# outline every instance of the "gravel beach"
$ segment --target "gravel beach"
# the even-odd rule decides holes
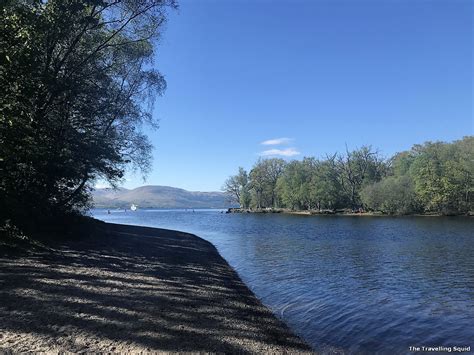
[[[93,238],[64,242],[50,250],[42,249],[19,256],[2,253],[0,259],[0,352],[178,352],[271,353],[311,353],[310,347],[297,337],[260,302],[239,278],[237,274],[218,253],[213,245],[194,235],[175,231],[103,223],[103,232]]]

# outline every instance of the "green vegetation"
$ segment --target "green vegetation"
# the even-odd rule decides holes
[[[58,215],[64,216],[80,212],[89,205],[91,189],[97,179],[104,179],[114,186],[120,182],[127,168],[137,169],[145,174],[149,168],[152,147],[142,130],[142,125],[157,126],[151,115],[153,99],[164,91],[166,84],[161,74],[152,68],[153,42],[159,35],[168,7],[176,7],[174,0],[113,1],[101,0],[35,0],[31,1],[3,1],[0,9],[2,18],[0,29],[0,226],[9,220],[15,225],[33,228],[38,221]]]
[[[436,142],[413,146],[411,150],[397,154],[389,159],[383,159],[379,153],[368,146],[341,154],[335,154],[324,159],[305,158],[301,161],[286,162],[280,159],[272,159],[258,160],[249,174],[241,167],[238,174],[229,178],[224,185],[224,191],[244,208],[260,209],[265,208],[285,208],[293,210],[328,210],[349,209],[353,211],[363,210],[394,214],[432,213],[447,214],[464,214],[473,211],[474,177],[474,137],[470,136],[451,143]]]

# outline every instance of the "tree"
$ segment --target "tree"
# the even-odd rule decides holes
[[[306,194],[303,190],[303,183],[309,181],[303,174],[302,162],[298,161],[291,161],[286,167],[283,173],[279,178],[277,182],[277,192],[282,203],[285,206],[292,209],[302,209],[302,194]]]
[[[396,154],[391,160],[390,176],[386,177],[379,183],[367,186],[361,191],[362,200],[367,207],[374,210],[380,210],[389,213],[433,212],[447,214],[456,214],[470,212],[473,208],[472,197],[474,189],[474,162],[471,158],[474,154],[474,137],[464,137],[463,139],[452,143],[436,142],[427,142],[421,145],[416,145],[409,151]]]
[[[248,184],[244,186],[241,192],[240,201],[240,206],[244,208],[249,208],[251,203],[251,194],[249,184]]]
[[[239,166],[238,174],[231,176],[226,180],[222,189],[230,198],[234,202],[239,203],[241,207],[246,208],[249,206],[250,201],[248,189],[248,175],[245,169]]]
[[[380,180],[384,174],[385,170],[385,166],[383,161],[379,156],[377,152],[372,150],[371,146],[364,146],[351,152],[346,149],[346,156],[339,155],[336,159],[338,169],[342,188],[348,196],[351,208],[354,209],[360,207],[361,203],[359,194],[360,190],[365,184],[369,184]]]
[[[2,21],[0,25],[0,185],[0,219],[11,218],[19,223],[34,216],[76,211],[88,206],[89,191],[96,179],[104,179],[114,186],[120,182],[127,168],[137,169],[146,174],[150,166],[151,145],[141,128],[144,123],[156,128],[157,124],[151,115],[154,98],[165,90],[166,84],[161,74],[152,68],[153,42],[158,36],[166,16],[166,8],[176,6],[173,0],[114,1],[92,0],[52,0],[48,1],[12,1],[2,7]]]
[[[228,196],[230,201],[233,202],[240,203],[241,191],[241,187],[237,180],[236,176],[231,176],[224,182],[224,187],[223,185],[222,189]]]
[[[443,171],[442,160],[441,155],[444,148],[444,144],[440,142],[436,143],[427,142],[425,145],[415,145],[413,149],[415,155],[415,159],[411,167],[411,174],[415,183],[415,190],[427,211],[438,211],[442,208],[443,200],[442,182],[441,179]]]
[[[312,176],[310,184],[309,193],[314,204],[320,211],[322,208],[333,210],[344,205],[344,199],[341,181],[337,167],[334,160],[334,156],[326,158],[328,159],[318,163]]]
[[[365,207],[370,210],[393,214],[404,214],[424,212],[434,212],[446,214],[455,214],[466,213],[474,210],[473,196],[474,192],[474,137],[470,136],[451,143],[431,142],[415,146],[409,151],[397,153],[387,161],[383,159],[368,145],[342,155],[335,154],[322,160],[309,157],[287,163],[280,159],[257,160],[250,173],[246,191],[250,191],[253,206],[259,208],[280,206],[295,210],[328,209]]]
[[[251,202],[253,206],[259,209],[264,207],[264,197],[263,195],[265,190],[266,184],[266,178],[264,169],[260,159],[254,166],[250,172],[249,176],[250,178]]]
[[[278,179],[282,174],[286,164],[283,159],[271,158],[273,159],[259,159],[250,172],[250,187],[253,193],[253,199],[255,207],[259,208],[266,207],[277,207],[277,183]]]
[[[277,183],[277,190],[283,205],[292,209],[311,209],[317,205],[318,201],[318,197],[315,193],[317,188],[316,184],[317,180],[315,178],[319,162],[314,158],[310,157],[306,157],[301,161],[293,161],[287,164]]]
[[[381,181],[365,187],[361,192],[362,202],[371,210],[384,212],[390,214],[407,214],[420,211],[420,205],[417,199],[412,179],[407,175],[403,175],[398,177],[392,176],[386,178]]]
[[[395,156],[390,159],[390,174],[397,176],[402,176],[408,174],[411,166],[416,156],[410,151],[405,151],[407,152],[402,152],[395,154]]]
[[[456,141],[450,144],[439,142],[428,142],[422,145],[415,145],[412,150],[415,157],[410,169],[410,173],[415,184],[415,190],[421,201],[426,211],[448,213],[454,213],[467,212],[473,209],[472,198],[474,190],[474,163],[472,159],[474,155],[474,137],[466,137],[462,140]]]
[[[474,210],[474,137],[465,137],[461,140],[455,141],[451,146],[448,153],[448,158],[445,163],[445,172],[442,178],[442,182],[447,209],[456,212],[468,212]]]

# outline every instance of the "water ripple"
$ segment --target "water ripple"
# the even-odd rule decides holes
[[[196,213],[180,211],[140,211],[136,213],[115,213],[108,216],[104,211],[96,210],[94,216],[111,222],[152,226],[188,231],[211,241],[262,301],[317,350],[325,354],[359,353],[402,354],[408,353],[408,347],[414,345],[474,346],[474,247],[473,218],[359,218],[327,216],[247,215],[225,215],[212,210]]]

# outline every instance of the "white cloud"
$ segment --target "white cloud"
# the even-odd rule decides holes
[[[293,139],[289,138],[274,138],[276,139],[272,139],[261,142],[262,145],[278,145],[287,144],[293,141]]]
[[[293,156],[298,155],[301,153],[294,148],[287,148],[285,149],[274,149],[266,150],[258,154],[261,156],[280,156],[289,157]]]

